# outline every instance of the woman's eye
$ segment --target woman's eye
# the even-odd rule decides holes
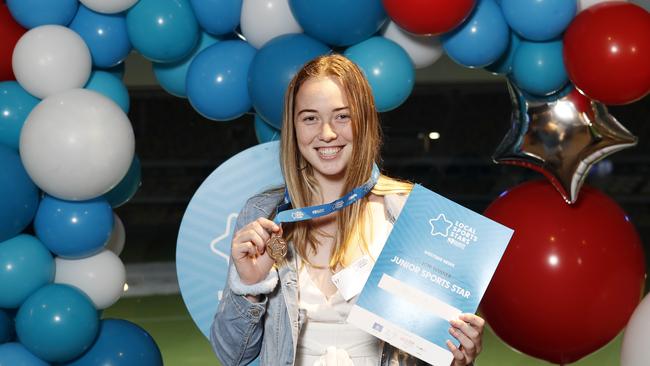
[[[341,114],[337,116],[337,119],[342,120],[346,120],[350,118],[350,115],[346,114]]]
[[[303,118],[303,122],[308,123],[312,123],[316,121],[316,117],[314,116],[307,116]]]

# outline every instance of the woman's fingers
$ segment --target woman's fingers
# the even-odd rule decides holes
[[[447,340],[446,343],[454,358],[452,365],[463,365],[467,363],[466,360],[465,354],[449,340]]]
[[[474,341],[471,338],[455,327],[450,327],[449,332],[454,337],[460,342],[462,350],[467,357],[471,360],[475,359],[476,353],[476,349]]]

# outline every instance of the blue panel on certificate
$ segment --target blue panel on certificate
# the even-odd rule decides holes
[[[453,357],[444,342],[448,339],[456,340],[448,334],[449,320],[457,318],[461,313],[475,313],[481,299],[513,233],[510,229],[451,201],[419,185],[414,186],[385,244],[359,297],[348,318],[349,322],[401,349],[433,365],[449,365]]]

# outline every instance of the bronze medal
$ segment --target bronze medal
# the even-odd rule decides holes
[[[269,255],[274,261],[278,262],[284,259],[287,253],[288,249],[288,245],[286,241],[279,235],[273,234],[269,240],[266,244],[266,248]]]

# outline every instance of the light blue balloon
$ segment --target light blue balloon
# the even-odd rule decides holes
[[[97,338],[90,349],[79,358],[69,363],[64,366],[90,366],[94,365],[115,366],[163,366],[161,353],[153,338],[143,329],[137,325],[128,321],[120,319],[105,319],[101,321],[99,333]]]
[[[196,55],[208,47],[219,41],[220,40],[205,32],[201,32],[199,43],[192,53],[191,53],[183,59],[179,61],[171,63],[161,63],[153,62],[153,68],[154,74],[161,87],[169,93],[178,97],[187,97],[186,84],[187,72]]]
[[[20,132],[27,116],[40,100],[36,98],[27,92],[15,81],[4,81],[0,83],[0,143],[18,150]]]
[[[65,26],[69,24],[75,15],[79,4],[78,0],[6,0],[6,4],[14,19],[25,28],[30,29],[41,25],[52,24]]]
[[[34,228],[37,236],[49,250],[59,256],[67,258],[79,258],[89,256],[101,250],[109,238],[113,228],[113,213],[111,207],[105,199],[100,198],[84,201],[65,201],[45,194],[40,204],[34,222]]]
[[[99,315],[88,296],[72,286],[61,284],[49,284],[41,288],[27,298],[20,308],[15,319],[16,325],[16,332],[22,344],[32,353],[40,358],[49,362],[65,362],[77,357],[89,349],[98,333],[99,325]]]
[[[510,38],[510,31],[498,5],[492,0],[480,0],[467,20],[452,31],[443,35],[441,41],[444,49],[448,56],[458,64],[468,67],[484,67],[496,61],[507,49]]]
[[[110,73],[118,78],[118,79],[123,80],[125,72],[125,62],[121,62],[121,63],[113,67],[105,69],[101,69],[101,71],[105,71]]]
[[[0,345],[0,366],[48,366],[50,364],[37,357],[30,352],[20,343],[8,343]]]
[[[275,128],[271,125],[263,120],[258,114],[255,114],[254,121],[254,126],[256,137],[259,143],[264,143],[272,141],[280,140],[281,135],[281,131]]]
[[[80,35],[90,50],[93,65],[99,68],[109,68],[115,66],[123,61],[128,55],[132,47],[128,37],[125,15],[123,13],[113,14],[106,14],[94,12],[81,4],[76,14],[69,27]]]
[[[263,46],[256,54],[249,69],[248,84],[249,94],[256,111],[263,119],[277,129],[281,129],[282,123],[285,93],[292,78],[305,63],[318,56],[326,54],[330,51],[328,46],[304,34],[288,34],[274,38]]]
[[[216,43],[200,52],[194,59],[189,67],[187,75],[187,96],[195,110],[208,119],[219,121],[225,121],[238,118],[250,109],[252,105],[248,92],[247,81],[249,67],[257,50],[242,40],[228,40]]]
[[[190,4],[187,0],[140,0],[127,11],[126,21],[129,38],[134,48],[149,60],[157,62],[174,62],[182,59],[192,52],[199,39],[199,27]]]
[[[0,145],[0,242],[13,237],[24,230],[30,223],[34,217],[39,203],[39,190],[31,180],[23,166],[17,151],[4,145]]]
[[[349,46],[360,42],[370,37],[379,30],[387,19],[387,15],[380,0],[289,0],[289,4],[295,18],[307,34],[327,44],[338,46]]]
[[[485,67],[485,69],[495,74],[499,74],[503,75],[508,74],[512,72],[512,65],[514,58],[515,53],[518,47],[521,40],[519,36],[514,32],[510,32],[510,41],[506,50],[502,56],[493,63]]]
[[[130,106],[130,101],[128,91],[123,81],[109,72],[96,70],[92,72],[88,81],[85,87],[85,89],[96,91],[112,100],[126,113],[128,113]]]
[[[13,317],[9,315],[7,311],[0,309],[0,346],[4,343],[9,342],[12,338],[14,334],[14,324]],[[0,360],[0,366],[2,366],[2,362]],[[2,352],[0,350],[0,355]]]
[[[223,35],[234,32],[240,22],[242,4],[242,0],[190,0],[190,1],[198,22],[204,31],[213,35]]]
[[[25,234],[21,234],[13,238],[0,243],[0,307],[9,309],[18,308],[33,292],[54,280],[55,268],[53,257],[47,248],[35,237]]]
[[[134,196],[141,184],[141,162],[137,155],[135,155],[131,165],[124,178],[112,189],[103,196],[113,208],[117,208],[130,200]]]
[[[415,77],[414,67],[408,54],[396,43],[383,37],[374,37],[348,48],[343,54],[357,64],[363,71],[371,86],[377,110],[383,112],[391,110],[402,104],[410,95],[414,85]]]
[[[522,40],[515,54],[513,62],[513,70],[512,75],[515,82],[521,89],[531,94],[541,96],[546,96],[557,92],[567,84],[568,78],[563,61],[562,46],[562,41],[558,40],[547,42],[531,42]]]
[[[535,41],[545,41],[550,40],[561,35],[576,15],[577,7],[577,2],[570,0],[502,0],[501,5],[502,11],[505,18],[510,27],[525,39]]]

